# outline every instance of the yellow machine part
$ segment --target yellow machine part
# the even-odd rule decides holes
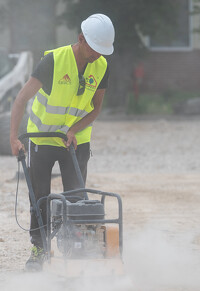
[[[107,258],[120,256],[119,243],[119,229],[118,225],[109,225],[111,224],[103,226],[105,229],[105,237],[106,249],[106,253],[105,255]]]

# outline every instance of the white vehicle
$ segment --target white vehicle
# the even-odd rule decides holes
[[[0,155],[10,155],[11,151],[9,142],[10,120],[11,109],[13,102],[17,95],[19,91],[23,86],[29,77],[32,72],[33,64],[33,60],[32,53],[27,51],[16,54],[7,54],[4,49],[0,49],[0,137],[1,135],[0,144]],[[25,113],[25,116],[20,129],[20,132],[25,132],[26,128],[27,115]]]

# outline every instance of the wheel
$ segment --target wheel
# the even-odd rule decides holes
[[[5,112],[7,113],[0,114],[0,155],[12,155],[11,151],[10,142],[10,124],[11,112]],[[19,131],[19,135],[23,133],[26,133],[26,129],[28,118],[28,114],[25,114],[21,123],[21,125]]]

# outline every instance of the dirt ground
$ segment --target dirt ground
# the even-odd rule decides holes
[[[85,283],[78,287],[74,285],[71,289],[54,287],[45,285],[44,280],[48,274],[44,274],[40,277],[27,278],[23,271],[25,262],[29,255],[31,246],[28,232],[21,230],[15,220],[15,195],[17,182],[16,175],[18,167],[16,157],[4,156],[0,157],[0,252],[0,282],[1,290],[11,291],[16,290],[53,290],[126,290],[147,291],[184,290],[193,291],[200,290],[200,181],[199,171],[200,167],[200,118],[172,117],[155,117],[126,118],[120,115],[109,118],[102,114],[100,119],[95,122],[93,131],[91,147],[92,151],[92,156],[89,161],[87,187],[120,194],[123,200],[124,244],[124,264],[126,272],[126,279],[121,279],[116,286],[105,281],[95,287]],[[25,228],[29,228],[29,204],[27,196],[27,187],[25,181],[21,178],[19,187],[18,206],[18,221]],[[59,178],[52,178],[52,188],[54,192],[62,191]],[[106,212],[113,212],[115,205],[110,205]],[[39,285],[35,284],[43,278]]]

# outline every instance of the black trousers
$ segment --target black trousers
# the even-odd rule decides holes
[[[62,180],[63,187],[63,191],[66,191],[76,189],[80,187],[76,174],[70,153],[66,148],[62,147],[49,146],[47,145],[38,146],[31,142],[30,153],[30,176],[36,200],[46,196],[51,193],[51,178],[52,168],[57,160],[60,168]],[[84,144],[78,145],[76,152],[77,159],[80,167],[84,182],[86,182],[87,170],[87,163],[89,159],[90,155],[90,146],[89,142]],[[31,240],[32,244],[42,247],[42,242],[39,229],[35,230],[38,226],[37,220],[31,206],[31,228],[30,232]],[[44,225],[46,225],[46,203],[41,205],[41,212]]]

